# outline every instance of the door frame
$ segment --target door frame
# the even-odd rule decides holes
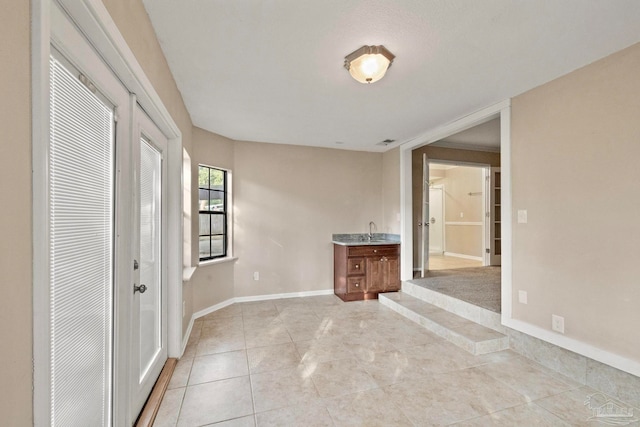
[[[136,94],[138,101],[168,140],[167,160],[168,164],[168,240],[183,243],[183,207],[182,198],[183,176],[183,153],[181,132],[117,27],[101,0],[35,0],[31,0],[32,24],[31,28],[32,72],[32,122],[33,206],[49,206],[46,191],[49,133],[49,62],[50,48],[53,37],[51,18],[52,1],[62,6],[86,39],[107,63],[129,91]],[[46,235],[38,232],[46,230],[47,212],[43,209],[33,209],[33,331],[34,377],[33,409],[34,425],[50,425],[49,403],[50,398],[48,314],[49,316],[49,288],[46,246]],[[168,247],[168,357],[180,357],[186,344],[182,332],[182,282],[183,272],[182,243]],[[127,383],[121,385],[124,375],[127,379],[128,369],[115,360],[114,373],[113,418],[114,425],[132,424],[127,419],[128,398]],[[71,53],[74,48],[64,37],[55,41]],[[117,317],[122,307],[113,313]]]
[[[501,202],[503,214],[501,226],[502,246],[501,290],[502,324],[509,322],[512,316],[512,227],[511,162],[511,103],[509,99],[490,106],[458,119],[448,124],[434,128],[403,143],[400,147],[400,173],[401,249],[401,280],[406,281],[411,280],[413,275],[413,243],[412,192],[412,153],[413,149],[430,144],[452,135],[496,118],[500,118],[501,134]]]
[[[425,153],[422,154],[422,166],[421,183],[422,189],[421,193],[420,218],[419,226],[421,227],[419,235],[420,241],[419,249],[420,263],[419,269],[421,278],[424,278],[429,269],[429,260],[430,256],[429,249],[429,245],[430,231],[428,218],[430,214],[429,182],[430,172],[430,166],[429,159]]]

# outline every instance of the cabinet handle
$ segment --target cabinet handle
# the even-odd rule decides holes
[[[359,269],[359,265],[357,263],[355,266],[356,269]]]
[[[372,251],[375,253],[377,253],[377,250],[375,249]]]
[[[356,283],[355,286],[358,287],[359,287],[359,283]]]

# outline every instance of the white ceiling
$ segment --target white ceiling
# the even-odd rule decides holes
[[[640,41],[640,1],[634,0],[482,0],[214,0],[143,0],[169,65],[195,125],[233,139],[373,151],[383,151],[479,109],[514,96]],[[344,56],[363,45],[383,44],[397,57],[383,80],[371,85],[358,84],[343,67]],[[386,139],[397,140],[387,147],[375,145]]]

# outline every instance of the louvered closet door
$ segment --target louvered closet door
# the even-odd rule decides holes
[[[114,256],[114,192],[115,120],[114,107],[97,92],[91,90],[59,60],[52,56],[50,62],[50,84],[49,221],[51,400],[51,424],[62,426],[86,426],[109,425],[111,417],[113,334]]]

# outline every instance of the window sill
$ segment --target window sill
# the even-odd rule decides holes
[[[183,282],[189,282],[194,273],[196,269],[196,267],[183,267]]]
[[[212,260],[202,261],[198,263],[198,267],[204,267],[212,265],[220,264],[230,262],[234,262],[239,258],[235,257],[225,257],[223,258],[214,259]]]

